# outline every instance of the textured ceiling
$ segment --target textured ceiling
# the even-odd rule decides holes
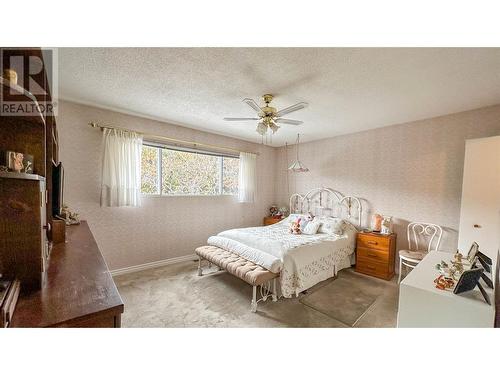
[[[274,147],[294,140],[296,133],[300,132],[304,141],[308,141],[467,110],[500,103],[500,48],[261,48],[60,48],[59,53],[59,98],[139,115],[172,123],[257,142],[262,140],[255,130],[256,122],[223,122],[222,117],[245,117],[255,115],[241,99],[249,97],[259,102],[262,94],[271,93],[276,95],[273,105],[280,109],[301,101],[309,102],[309,107],[284,117],[305,121],[301,126],[283,125],[273,139]]]

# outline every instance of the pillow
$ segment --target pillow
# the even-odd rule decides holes
[[[321,223],[319,230],[318,229],[319,233],[331,234],[342,235],[344,231],[345,225],[344,219],[328,217],[324,217],[320,219]]]
[[[355,225],[348,221],[344,220],[344,234],[346,231],[350,231],[356,233],[358,232],[358,230]]]
[[[305,234],[309,235],[313,235],[317,233],[320,226],[321,226],[321,222],[318,220],[314,220],[308,222],[304,229],[302,229],[302,233]]]

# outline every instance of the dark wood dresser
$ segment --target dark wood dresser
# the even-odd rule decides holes
[[[34,174],[30,174],[10,172],[0,172],[0,273],[10,279],[18,278],[23,286],[23,290],[39,290],[41,286],[49,248],[46,236],[46,214],[45,210],[46,200],[45,178]]]
[[[124,305],[106,264],[86,221],[82,221],[81,225],[67,227],[66,243],[55,244],[52,249],[41,290],[20,296],[10,326],[12,327],[120,327]]]
[[[362,273],[384,279],[389,280],[394,276],[395,266],[396,234],[385,235],[376,233],[364,233],[362,232],[357,234],[356,263],[356,271]]]

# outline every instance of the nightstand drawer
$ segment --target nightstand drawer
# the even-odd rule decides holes
[[[373,276],[380,277],[385,279],[389,278],[389,265],[384,263],[376,262],[368,260],[361,258],[360,260],[359,257],[356,261],[356,271]]]
[[[365,274],[385,279],[390,280],[394,274],[394,268],[396,244],[396,234],[386,235],[381,235],[376,233],[366,232],[357,234],[356,265],[356,271]]]
[[[376,261],[386,263],[390,262],[389,261],[389,251],[384,251],[376,249],[372,249],[361,247],[357,247],[357,259],[364,259],[368,261]]]
[[[283,220],[283,218],[271,217],[265,217],[263,220],[263,225],[265,226],[275,224]]]
[[[390,237],[386,236],[382,236],[366,235],[359,233],[357,240],[357,246],[366,248],[383,250],[388,252],[390,241]]]

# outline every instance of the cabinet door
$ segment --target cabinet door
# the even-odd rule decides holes
[[[26,179],[0,178],[0,254],[6,276],[18,278],[22,282],[23,290],[35,290],[40,288],[42,273],[42,250],[43,244],[42,237],[43,233],[42,212],[44,205],[44,196],[41,192],[45,190],[41,181]]]
[[[494,259],[498,250],[499,238],[498,230],[499,226],[500,200],[500,136],[469,140],[466,143],[460,219],[459,236],[459,249],[466,253],[474,240],[478,243],[481,251]]]

